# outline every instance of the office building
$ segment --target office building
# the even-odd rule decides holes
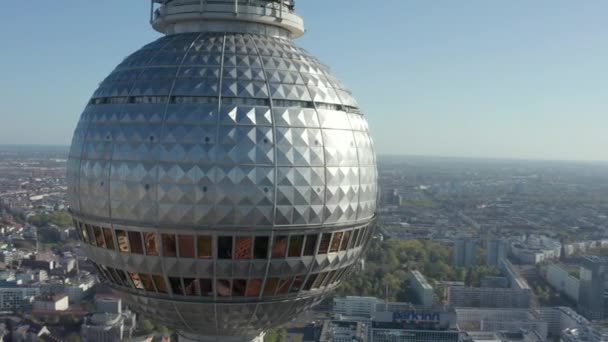
[[[0,281],[0,310],[5,311],[11,311],[21,309],[31,308],[35,297],[37,297],[40,293],[40,288],[37,286],[20,285],[13,281]]]
[[[450,286],[448,289],[448,305],[452,307],[467,307],[518,308],[529,308],[531,303],[532,296],[532,292],[529,288],[524,290],[511,288],[486,288],[482,287],[478,288],[472,287]]]
[[[580,281],[579,292],[578,311],[590,320],[599,320],[608,318],[608,257],[588,256],[583,261],[580,271]]]
[[[552,264],[547,267],[546,274],[546,279],[549,284],[556,290],[563,294],[574,302],[578,302],[578,300],[580,289],[580,280],[572,275],[570,273],[563,265],[557,264]]]
[[[377,305],[383,303],[380,299],[373,297],[348,296],[341,298],[334,298],[333,309],[334,317],[338,318],[339,316],[350,317],[371,318],[376,311]]]
[[[410,272],[410,285],[413,290],[416,294],[418,298],[419,304],[424,307],[429,307],[433,306],[434,298],[434,294],[433,287],[429,284],[427,280],[419,271],[415,270]]]
[[[501,259],[507,258],[508,252],[508,242],[498,239],[491,239],[486,241],[486,264],[489,266],[498,266]]]
[[[453,265],[463,267],[469,267],[473,266],[477,264],[478,244],[477,240],[467,239],[459,239],[454,241],[453,250]]]

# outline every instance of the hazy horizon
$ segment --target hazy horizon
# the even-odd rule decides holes
[[[307,0],[297,2],[297,10],[304,18],[309,32],[296,43],[319,57],[352,90],[368,120],[379,154],[528,160],[607,161],[608,104],[605,100],[608,83],[608,46],[604,43],[608,30],[605,23],[608,1],[590,0],[583,5],[564,0],[489,2],[481,0],[453,3],[440,3],[387,0],[380,6],[373,2]],[[0,111],[0,144],[68,145],[80,114],[96,87],[124,57],[160,36],[148,25],[149,1],[110,0],[93,8],[90,3],[72,0],[61,4],[42,2],[33,7],[23,2],[8,2],[3,9],[12,14],[0,22],[0,29],[13,34],[6,41],[0,61],[5,68],[0,84],[3,90]]]

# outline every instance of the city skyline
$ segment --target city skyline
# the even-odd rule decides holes
[[[608,69],[604,67],[608,50],[603,42],[606,31],[602,15],[608,7],[605,2],[591,1],[582,6],[565,1],[540,1],[533,4],[520,0],[493,4],[477,1],[455,4],[441,4],[387,1],[395,10],[362,2],[350,3],[346,10],[344,0],[322,5],[325,11],[319,11],[320,1],[299,2],[298,10],[306,19],[307,33],[298,43],[327,62],[342,81],[350,86],[368,116],[379,154],[563,160],[608,160],[602,149],[608,142],[603,130],[608,123],[603,113],[607,108],[602,93],[608,86]],[[7,11],[15,14],[0,24],[5,32],[19,26],[0,59],[3,65],[9,65],[0,84],[5,89],[1,117],[0,143],[69,145],[75,122],[87,97],[113,66],[129,54],[131,46],[141,46],[158,35],[147,28],[146,1],[132,2],[126,5],[115,0],[92,10],[90,5],[73,1],[68,6],[40,3],[35,10],[22,3],[8,3]],[[27,26],[18,21],[29,17]]]

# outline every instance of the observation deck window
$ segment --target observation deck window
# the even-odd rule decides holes
[[[234,296],[241,297],[245,296],[247,284],[247,280],[243,279],[235,279],[234,281],[233,279],[233,284],[232,295]]]
[[[210,236],[205,235],[203,236],[198,236],[197,240],[198,244],[198,250],[197,248],[198,258],[203,259],[210,259],[212,256],[212,237]]]
[[[131,246],[131,252],[133,253],[140,254],[144,254],[144,250],[142,242],[142,237],[140,232],[134,231],[129,231],[128,233],[130,248]]]
[[[207,297],[212,297],[213,295],[213,283],[211,279],[200,279],[201,295]]]
[[[114,250],[115,248],[115,246],[113,236],[112,229],[103,227],[103,234],[105,239],[106,247],[109,249]]]
[[[162,276],[158,275],[153,275],[152,277],[155,285],[158,292],[161,293],[167,294],[168,293],[168,289],[164,278]]]
[[[144,234],[144,239],[146,251],[146,255],[151,256],[159,256],[157,237],[156,233],[152,233],[148,232]]]
[[[183,286],[180,278],[170,277],[169,276],[169,281],[173,294],[178,295],[184,295]]]
[[[290,237],[289,250],[288,256],[291,257],[300,257],[304,241],[304,235],[293,235]]]
[[[268,257],[269,237],[267,236],[257,236],[255,237],[254,246],[254,258],[257,259],[265,259]]]
[[[198,296],[198,280],[197,280],[193,278],[185,278],[183,279],[184,283],[185,294],[188,296]]]
[[[126,231],[122,230],[117,230],[115,231],[117,238],[120,252],[129,253],[130,251],[127,234]]]
[[[231,280],[227,279],[218,279],[216,282],[216,286],[217,296],[220,297],[229,297],[232,295],[232,291]]]
[[[179,247],[179,256],[182,258],[195,258],[195,243],[194,236],[192,235],[178,235]]]
[[[232,259],[233,251],[233,240],[232,236],[222,236],[218,237],[218,258],[221,259]]]
[[[274,242],[272,249],[272,257],[275,258],[284,258],[286,254],[287,250],[287,236],[276,236]]]
[[[310,234],[306,236],[306,239],[303,256],[313,256],[314,254],[318,238],[318,234]]]
[[[169,234],[162,234],[162,240],[163,256],[166,257],[175,257],[177,256],[177,252],[176,239],[175,235]]]
[[[261,291],[262,285],[262,280],[260,279],[250,279],[248,285],[246,295],[248,297],[258,297]]]

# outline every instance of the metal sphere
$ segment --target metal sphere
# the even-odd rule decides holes
[[[136,310],[183,332],[210,336],[255,336],[264,330],[287,321],[316,303],[337,286],[361,255],[374,226],[377,194],[375,156],[366,122],[351,95],[319,61],[287,39],[247,33],[206,33],[173,34],[159,39],[126,58],[102,83],[85,109],[76,128],[68,162],[68,200],[86,252],[98,268],[101,277],[125,298]]]

